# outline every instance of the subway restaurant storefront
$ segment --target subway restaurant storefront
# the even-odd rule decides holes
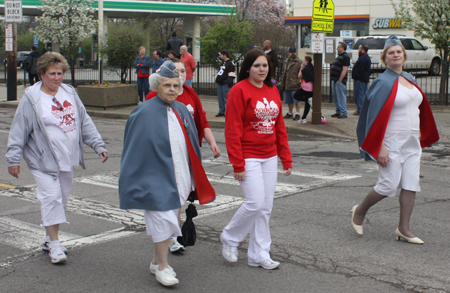
[[[401,28],[401,20],[395,18],[395,12],[390,0],[380,0],[375,3],[367,1],[362,2],[351,2],[347,0],[333,0],[335,10],[334,29],[332,33],[327,33],[326,36],[339,38],[345,36],[357,37],[371,35],[389,35],[396,34],[414,37],[414,32]],[[297,30],[296,43],[297,48],[309,48],[311,43],[311,21],[313,0],[288,0],[290,8],[291,16],[285,17],[285,25],[296,26]],[[426,46],[431,46],[429,40],[419,40]]]

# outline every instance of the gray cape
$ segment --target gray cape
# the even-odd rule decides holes
[[[166,109],[168,105],[157,96],[152,99],[143,103],[134,109],[130,115],[125,128],[124,139],[124,144],[121,161],[119,184],[120,209],[139,209],[159,211],[163,211],[181,208],[176,181],[170,145],[167,113]],[[182,121],[187,121],[184,126],[187,130],[195,151],[201,161],[201,155],[194,120],[184,104],[174,101],[170,106],[178,113]]]

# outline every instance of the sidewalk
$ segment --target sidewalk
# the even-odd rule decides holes
[[[314,125],[312,123],[300,124],[290,119],[285,119],[286,126],[288,133],[294,133],[308,135],[314,135],[334,137],[339,137],[347,139],[356,139],[356,128],[359,117],[352,114],[356,109],[355,104],[348,104],[348,119],[343,119],[331,118],[331,115],[335,113],[335,108],[333,103],[322,103],[321,108],[322,115],[329,122],[324,124]],[[432,106],[433,113],[437,124],[439,133],[441,138],[441,142],[450,142],[450,106]],[[213,96],[200,95],[203,107],[207,115],[208,122],[212,128],[224,128],[224,117],[215,117],[218,111],[218,105],[217,98]],[[100,117],[118,119],[127,119],[129,115],[135,106],[130,107],[114,108],[105,110],[98,108],[87,107],[88,114],[94,117]],[[16,108],[24,92],[24,86],[17,86],[18,101],[6,101],[7,96],[5,84],[0,84],[0,107],[5,108]],[[287,106],[283,104],[283,116],[287,111]],[[312,108],[306,120],[311,121]],[[302,116],[303,110],[303,106],[300,111]]]

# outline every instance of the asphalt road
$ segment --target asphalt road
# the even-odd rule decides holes
[[[412,231],[425,241],[425,245],[413,245],[395,241],[394,232],[398,221],[399,205],[396,198],[383,200],[371,210],[364,223],[364,236],[357,235],[350,226],[350,210],[353,205],[359,203],[377,180],[377,164],[359,160],[356,141],[348,139],[290,135],[290,143],[294,160],[294,173],[286,178],[280,172],[271,224],[273,259],[281,262],[280,268],[272,271],[247,266],[246,257],[247,239],[239,248],[239,262],[230,265],[223,259],[218,236],[243,200],[239,185],[233,178],[224,143],[223,129],[214,129],[214,134],[222,151],[222,156],[215,160],[207,145],[202,148],[204,166],[218,196],[214,203],[198,207],[199,215],[194,221],[197,228],[198,242],[181,255],[169,255],[169,262],[179,275],[180,284],[170,289],[162,287],[148,271],[153,245],[144,230],[143,217],[140,211],[123,211],[118,208],[117,183],[125,120],[93,118],[107,145],[110,158],[104,165],[92,150],[86,148],[87,170],[76,169],[73,191],[68,207],[68,224],[62,225],[62,240],[69,249],[67,265],[52,265],[47,255],[38,249],[43,233],[40,223],[40,209],[35,197],[35,183],[24,162],[20,178],[16,179],[8,174],[5,160],[0,161],[0,238],[0,292],[7,292],[180,292],[450,292],[448,257],[450,253],[449,245],[450,197],[447,193],[450,156],[449,143],[441,143],[432,148],[424,150],[421,172],[422,192],[418,194],[411,224]],[[14,114],[14,109],[0,109],[0,141],[5,152],[10,123]]]

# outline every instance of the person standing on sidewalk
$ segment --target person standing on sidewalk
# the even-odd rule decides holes
[[[352,78],[354,81],[354,92],[353,90],[354,99],[357,109],[353,114],[357,116],[360,114],[363,100],[368,89],[368,85],[370,77],[371,71],[371,62],[370,58],[367,53],[368,51],[368,46],[365,44],[361,44],[358,49],[359,57],[352,69]]]
[[[35,47],[34,44],[31,48],[32,52],[29,55],[26,61],[26,65],[25,68],[28,72],[30,85],[34,85],[34,83],[40,81],[39,77],[37,73],[37,65],[40,55],[37,51],[36,45]]]
[[[47,233],[41,244],[42,251],[48,252],[51,262],[55,264],[67,261],[66,249],[59,240],[59,232],[60,224],[67,223],[66,214],[66,208],[72,187],[75,166],[80,166],[84,169],[83,143],[89,146],[97,153],[104,163],[108,158],[106,146],[73,86],[62,84],[63,76],[69,69],[68,61],[59,53],[50,52],[42,55],[37,64],[37,71],[42,81],[27,88],[20,102],[10,128],[6,157],[8,164],[8,172],[13,176],[19,179],[21,157],[23,156],[36,182],[37,188],[37,197],[41,205],[41,221]]]
[[[238,262],[238,252],[237,248],[250,231],[250,238],[248,248],[248,265],[254,267],[262,267],[269,270],[277,268],[280,263],[271,259],[270,253],[271,239],[269,224],[277,181],[277,162],[279,156],[286,176],[290,175],[292,168],[292,159],[285,124],[282,115],[282,105],[278,89],[273,84],[271,80],[272,66],[266,54],[258,49],[252,49],[247,54],[243,62],[239,77],[239,82],[230,90],[227,106],[227,115],[225,121],[225,138],[230,162],[233,166],[235,179],[238,180],[245,197],[245,201],[240,207],[220,235],[220,240],[223,244],[222,253],[225,259],[230,262]]]
[[[348,69],[350,65],[350,59],[346,52],[347,48],[347,44],[344,42],[339,42],[337,48],[338,56],[333,62],[330,67],[330,71],[331,87],[332,94],[336,108],[336,113],[330,116],[332,117],[341,119],[343,118],[347,118],[347,109],[346,86]]]
[[[285,119],[292,118],[299,121],[300,117],[299,110],[300,112],[300,102],[294,99],[294,94],[299,88],[300,84],[300,80],[298,79],[298,75],[301,69],[302,62],[297,55],[297,51],[295,47],[291,47],[289,50],[289,57],[285,60],[283,64],[281,84],[281,89],[284,90],[284,103],[288,105],[288,112],[284,117]],[[294,103],[296,106],[296,112],[294,117],[293,113]]]
[[[152,69],[152,73],[155,73],[160,67],[164,62],[164,59],[162,57],[162,52],[159,50],[155,50],[153,53],[154,60],[153,62]]]
[[[185,85],[190,87],[193,88],[192,79],[196,68],[196,64],[194,59],[192,55],[188,52],[187,46],[183,45],[180,48],[180,53],[181,55],[180,60],[184,63],[186,72],[186,76]]]
[[[180,57],[180,48],[183,44],[183,42],[179,39],[177,38],[177,34],[175,30],[172,34],[172,39],[168,40],[167,46],[166,49],[168,52],[173,51],[175,56],[172,56],[179,59]],[[170,56],[169,58],[171,58]]]
[[[137,79],[138,89],[138,93],[140,102],[144,102],[144,98],[149,92],[149,83],[150,69],[151,63],[150,56],[146,55],[145,52],[146,52],[145,47],[141,46],[140,49],[140,56],[137,57],[135,61],[134,66],[136,69]]]
[[[263,44],[264,52],[269,58],[270,62],[272,63],[273,69],[272,77],[270,78],[274,78],[274,75],[275,77],[278,66],[278,56],[275,51],[275,50],[272,49],[272,42],[269,40],[265,40]]]
[[[312,64],[312,58],[309,56],[305,56],[298,77],[301,81],[301,85],[300,89],[295,92],[294,97],[296,100],[305,102],[304,110],[303,115],[301,119],[296,122],[300,123],[307,123],[306,118],[310,110],[312,102],[313,93],[314,71],[314,67]]]
[[[224,117],[225,115],[227,100],[227,96],[229,91],[233,84],[233,81],[236,76],[234,62],[230,58],[230,56],[227,50],[222,50],[220,53],[220,57],[224,62],[220,67],[215,81],[217,84],[217,91],[219,107],[219,111],[216,117]]]

